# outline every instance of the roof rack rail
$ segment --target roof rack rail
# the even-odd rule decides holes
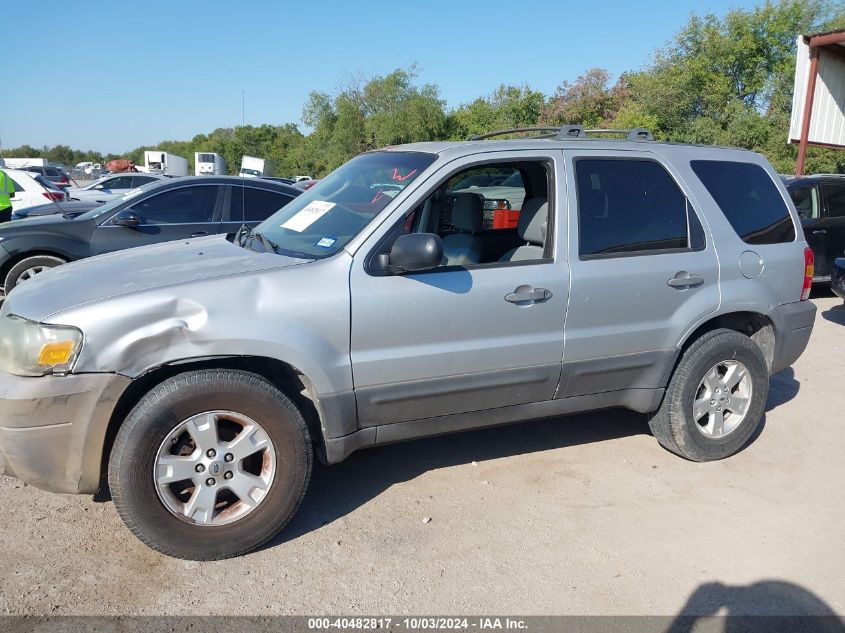
[[[591,134],[616,134],[625,135],[627,140],[655,140],[652,134],[647,128],[619,129],[599,128],[585,130],[586,133]]]
[[[540,138],[549,138],[558,133],[561,128],[557,127],[537,126],[533,127],[514,128],[499,130],[483,134],[473,135],[466,140],[481,140],[494,137],[517,133],[530,132],[544,132],[545,134],[541,135]]]
[[[513,134],[529,132],[538,132],[542,133],[531,138],[563,140],[576,139],[583,139],[591,135],[612,134],[625,135],[627,140],[640,140],[653,141],[654,137],[647,128],[617,129],[604,128],[594,129],[584,129],[583,125],[573,125],[559,126],[541,126],[505,129],[477,135],[470,136],[467,140],[480,140]]]

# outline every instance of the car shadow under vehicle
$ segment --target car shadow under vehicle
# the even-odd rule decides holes
[[[363,450],[352,455],[342,463],[329,466],[316,462],[310,486],[302,506],[286,529],[263,547],[269,548],[297,538],[343,517],[398,483],[411,480],[428,471],[460,465],[638,435],[650,434],[645,416],[624,410],[610,410],[599,412],[525,422],[422,439]]]
[[[443,468],[640,435],[651,435],[645,415],[621,409],[601,411],[518,423],[456,433],[367,449],[355,453],[339,464],[325,465],[316,460],[309,489],[301,507],[288,526],[277,536],[258,550],[267,549],[291,541],[342,518],[396,484],[414,479],[426,472]],[[791,367],[772,376],[766,408],[767,412],[793,399],[801,388]],[[106,481],[92,498],[96,502],[112,501]],[[766,415],[742,450],[753,444],[763,431],[766,421]],[[661,450],[655,442],[654,450]]]

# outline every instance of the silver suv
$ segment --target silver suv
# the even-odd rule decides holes
[[[357,449],[413,438],[610,407],[622,407],[647,414],[654,436],[663,447],[694,462],[725,458],[746,445],[763,417],[770,375],[788,366],[806,349],[816,310],[808,299],[813,262],[787,191],[765,158],[749,151],[653,142],[641,131],[624,140],[588,138],[575,125],[540,138],[422,143],[369,152],[350,161],[252,231],[166,243],[100,256],[53,269],[13,289],[0,310],[0,447],[6,473],[48,491],[94,494],[106,478],[119,515],[142,542],[173,557],[208,560],[243,554],[273,537],[289,522],[306,493],[314,457],[335,464]],[[506,175],[517,192],[472,185]]]

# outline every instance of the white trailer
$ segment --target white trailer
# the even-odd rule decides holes
[[[224,158],[218,154],[207,152],[195,152],[195,175],[226,175],[226,162]]]
[[[42,158],[3,158],[3,166],[4,166],[10,169],[22,169],[35,166],[37,167],[56,166],[46,159]]]
[[[240,177],[254,177],[273,176],[275,173],[275,167],[272,161],[260,158],[248,156],[243,156],[240,172]]]
[[[188,176],[188,162],[185,158],[157,150],[148,151],[144,151],[144,171],[153,174],[175,177]]]

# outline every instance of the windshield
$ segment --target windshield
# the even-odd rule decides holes
[[[115,209],[125,202],[163,183],[159,180],[154,180],[145,184],[111,200],[100,206],[76,217],[75,220],[87,220],[96,218]]]
[[[418,177],[437,158],[434,154],[386,151],[363,154],[349,161],[277,212],[257,227],[256,231],[272,243],[280,254],[311,258],[323,258],[335,254],[366,226],[400,192]]]

